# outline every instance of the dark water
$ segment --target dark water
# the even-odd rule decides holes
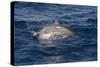
[[[38,64],[55,63],[70,62],[93,61],[97,59],[97,34],[96,36],[97,32],[97,7],[95,6],[88,6],[70,5],[63,5],[53,4],[35,3],[34,3],[16,2],[15,3],[15,10],[14,14],[15,22],[15,41],[14,48],[15,60],[14,64],[17,65],[21,65]],[[38,31],[42,28],[53,22],[51,22],[55,17],[59,17],[62,22],[61,22],[62,24],[70,26],[74,31],[78,34],[79,38],[68,38],[62,39],[53,43],[55,45],[52,47],[43,46],[38,39],[34,38],[30,32],[30,31],[35,30],[33,31]],[[30,26],[27,26],[27,24],[30,24]]]

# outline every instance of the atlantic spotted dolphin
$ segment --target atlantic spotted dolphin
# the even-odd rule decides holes
[[[41,29],[41,30],[37,32],[33,31],[32,33],[34,38],[36,35],[38,39],[42,41],[49,41],[49,42],[53,40],[62,39],[67,37],[72,36],[75,34],[72,30],[62,24],[61,25],[57,19],[54,19],[53,24],[47,26]]]

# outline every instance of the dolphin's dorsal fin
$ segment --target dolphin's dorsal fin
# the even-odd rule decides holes
[[[55,19],[54,19],[53,23],[54,21],[54,25],[60,25],[60,24],[57,18]]]

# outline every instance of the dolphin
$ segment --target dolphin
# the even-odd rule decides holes
[[[54,40],[66,38],[72,36],[76,34],[67,26],[62,25],[64,24],[58,23],[60,22],[56,19],[54,19],[53,22],[53,24],[51,24],[42,28],[41,30],[37,32],[33,31],[32,33],[33,37],[37,37],[39,40],[47,42],[47,41],[50,42]]]

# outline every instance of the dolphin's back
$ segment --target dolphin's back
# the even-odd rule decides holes
[[[54,39],[55,39],[59,37],[64,38],[62,37],[66,37],[74,34],[73,33],[72,31],[68,29],[63,26],[57,25],[50,25],[52,26],[48,26],[44,28],[40,31],[39,38],[42,39],[49,39],[47,40],[51,39],[49,40]]]

